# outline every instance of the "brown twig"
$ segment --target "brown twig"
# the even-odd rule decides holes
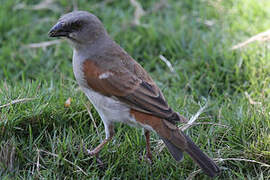
[[[255,41],[259,41],[262,42],[266,41],[270,39],[270,30],[267,30],[267,31],[260,33],[254,36],[253,36],[247,40],[238,44],[233,46],[231,49],[234,50],[239,49],[246,46],[247,45]]]
[[[194,123],[190,126],[203,125],[207,125],[220,126],[226,128],[230,128],[228,126],[221,124],[217,123],[205,122],[197,122],[199,123]]]
[[[259,164],[264,167],[270,168],[270,164],[268,164],[254,160],[247,159],[241,158],[224,158],[226,159],[220,158],[215,158],[214,160],[218,162],[229,161],[242,161],[254,163]]]
[[[29,101],[36,99],[37,98],[24,98],[22,99],[18,99],[14,100],[9,103],[2,105],[0,105],[0,108],[6,107],[14,104],[21,103]]]
[[[26,45],[26,47],[31,48],[43,48],[44,50],[49,46],[61,43],[63,40],[59,39],[58,40],[46,41],[38,43],[34,43]]]
[[[203,112],[207,107],[208,105],[207,101],[206,104],[202,107],[201,107],[197,113],[193,116],[192,116],[188,122],[183,126],[181,128],[179,128],[183,131],[187,129],[193,125],[193,124]]]
[[[159,58],[165,63],[172,73],[175,73],[175,71],[170,61],[168,59],[167,61],[167,57],[166,59],[163,55],[160,55]]]
[[[190,180],[194,179],[195,176],[201,172],[201,169],[199,169],[193,172],[188,176],[186,180]]]
[[[134,6],[135,9],[133,22],[131,23],[134,25],[141,25],[140,20],[141,17],[145,15],[145,11],[143,9],[141,5],[138,1],[134,0],[130,0],[131,5]]]
[[[37,147],[37,156],[36,169],[38,174],[40,175],[40,165],[41,167],[40,162],[40,151]],[[34,169],[34,168],[33,167],[33,169]]]
[[[261,102],[257,102],[253,100],[247,92],[244,93],[247,98],[248,99],[250,104],[255,105],[259,104],[259,105],[263,104]]]

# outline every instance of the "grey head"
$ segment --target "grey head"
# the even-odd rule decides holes
[[[49,37],[62,37],[67,38],[75,47],[86,45],[93,43],[100,38],[107,36],[106,30],[105,30],[103,25],[99,19],[94,15],[88,12],[84,11],[76,11],[65,14],[58,21],[51,29],[48,33]]]

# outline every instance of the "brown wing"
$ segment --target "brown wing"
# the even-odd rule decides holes
[[[169,107],[161,92],[154,82],[142,67],[137,63],[133,60],[127,65],[119,64],[115,61],[114,66],[110,65],[110,68],[104,68],[108,66],[102,62],[90,60],[86,60],[83,65],[83,69],[86,80],[88,85],[94,90],[102,94],[110,97],[114,97],[121,101],[126,103],[133,109],[150,114],[154,115],[172,122],[181,120],[181,117]]]

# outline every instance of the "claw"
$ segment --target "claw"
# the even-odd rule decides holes
[[[145,161],[151,165],[153,164],[152,155],[153,154],[148,154],[148,152],[145,156]]]
[[[86,151],[88,155],[92,156],[96,155],[94,156],[98,156],[98,154],[99,152],[95,150],[97,149],[91,150],[87,149]]]

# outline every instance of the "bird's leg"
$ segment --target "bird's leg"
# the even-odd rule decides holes
[[[152,155],[150,145],[150,131],[146,130],[144,130],[144,133],[146,141],[146,159],[151,165],[152,163]]]
[[[112,138],[114,134],[114,127],[111,123],[110,125],[104,124],[105,126],[106,137],[97,147],[92,150],[87,150],[88,155],[92,155],[90,156],[96,155],[96,157],[101,150]]]
[[[103,140],[97,147],[92,150],[87,150],[88,155],[92,155],[90,156],[97,155],[99,153],[104,146],[105,145],[111,140],[111,138],[107,139],[107,138]]]

